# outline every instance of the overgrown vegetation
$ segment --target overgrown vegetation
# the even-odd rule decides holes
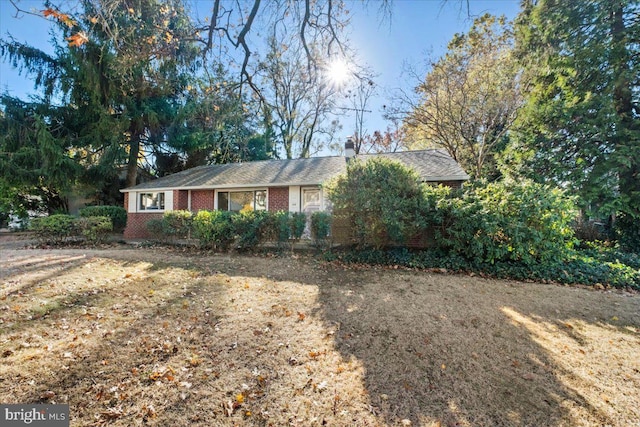
[[[613,248],[605,249],[595,244],[579,247],[572,228],[577,212],[573,199],[561,190],[527,180],[515,181],[507,180],[489,184],[478,182],[460,189],[420,185],[414,175],[400,164],[377,160],[364,164],[355,162],[348,167],[347,174],[339,178],[328,188],[338,214],[347,219],[354,233],[355,249],[330,253],[327,258],[357,263],[405,266],[424,269],[434,268],[487,274],[497,277],[567,283],[597,284],[640,289],[640,262],[637,255],[625,253]],[[405,244],[410,236],[434,235],[432,247],[421,250],[408,250]]]
[[[459,189],[420,184],[416,173],[401,164],[382,159],[375,159],[365,163],[354,161],[349,166],[347,172],[326,187],[333,204],[336,217],[346,218],[356,243],[353,248],[335,250],[327,255],[327,259],[353,263],[392,265],[423,269],[445,269],[449,271],[491,275],[495,277],[577,284],[640,288],[640,257],[603,244],[577,240],[574,229],[577,211],[573,198],[561,190],[527,180],[489,183],[477,182]],[[226,251],[232,248],[247,251],[272,241],[281,250],[302,238],[308,219],[304,213],[254,211],[235,213],[216,211],[200,211],[193,217],[188,211],[172,211],[164,214],[163,218],[149,221],[148,228],[158,236],[168,238],[194,236],[202,248]],[[313,244],[320,248],[330,249],[332,215],[326,212],[317,212],[310,216],[309,229]],[[429,235],[429,248],[407,249],[409,241]]]
[[[331,213],[320,211],[312,213],[311,218],[310,226],[311,238],[315,246],[319,248],[325,248],[329,247],[331,240],[330,241],[332,220]]]

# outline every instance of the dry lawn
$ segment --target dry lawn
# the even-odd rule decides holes
[[[0,236],[0,403],[69,403],[72,426],[323,426],[640,426],[640,296],[626,293],[390,269],[354,268],[323,264],[311,258],[274,257],[185,253],[164,248],[135,248],[127,245],[103,250],[34,250]]]

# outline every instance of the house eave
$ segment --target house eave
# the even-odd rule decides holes
[[[163,191],[186,190],[218,190],[231,189],[254,188],[284,187],[295,186],[319,186],[322,184],[315,182],[287,182],[285,183],[259,183],[237,184],[204,185],[200,186],[191,186],[169,187],[140,188],[132,187],[119,190],[121,193],[136,192],[156,192]]]

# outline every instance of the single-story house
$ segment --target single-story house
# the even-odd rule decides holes
[[[129,214],[124,238],[147,238],[146,222],[151,219],[161,217],[164,212],[172,210],[188,210],[194,212],[205,209],[214,210],[239,211],[245,209],[276,211],[307,212],[326,210],[330,205],[322,189],[321,184],[346,171],[346,165],[351,157],[347,149],[347,157],[340,156],[294,159],[256,161],[244,163],[220,164],[197,167],[121,190],[125,195],[125,208]],[[459,164],[445,151],[436,149],[392,153],[356,155],[358,159],[365,160],[379,156],[398,161],[415,169],[426,183],[441,184],[458,187],[469,178]]]

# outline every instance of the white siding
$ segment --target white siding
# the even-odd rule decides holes
[[[172,211],[173,209],[173,191],[166,191],[165,194],[165,207],[164,211]]]
[[[139,193],[133,192],[129,192],[127,193],[128,197],[128,212],[133,213],[137,212],[138,208],[138,204],[137,195]]]
[[[300,186],[289,186],[289,211],[292,212],[300,212]]]

